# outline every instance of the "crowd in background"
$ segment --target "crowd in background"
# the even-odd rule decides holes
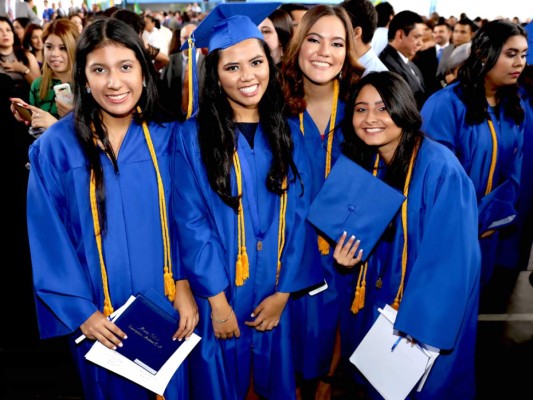
[[[291,351],[296,380],[276,390],[288,389],[301,399],[331,399],[331,385],[340,368],[356,383],[364,387],[365,381],[346,360],[378,316],[374,308],[385,302],[401,304],[398,328],[441,350],[440,360],[419,398],[475,398],[473,357],[478,312],[503,312],[518,273],[526,268],[533,239],[533,187],[527,180],[533,170],[533,68],[531,55],[532,21],[519,17],[490,21],[479,16],[423,16],[411,11],[396,12],[389,2],[373,5],[369,0],[346,0],[337,6],[283,4],[257,24],[267,47],[271,78],[278,81],[264,94],[276,116],[267,119],[265,100],[259,106],[260,125],[267,134],[276,126],[283,137],[263,143],[255,140],[246,116],[229,123],[221,111],[228,101],[236,113],[229,84],[215,67],[218,60],[207,46],[192,46],[189,39],[211,12],[192,2],[179,11],[131,10],[115,7],[104,9],[45,1],[40,13],[31,0],[17,3],[14,14],[0,3],[0,121],[15,132],[22,132],[16,162],[29,168],[27,148],[49,128],[57,136],[59,128],[83,130],[81,121],[93,119],[87,108],[100,108],[94,89],[78,85],[91,79],[74,70],[80,37],[84,37],[87,60],[99,45],[83,35],[91,24],[94,36],[104,28],[102,20],[117,19],[132,27],[138,37],[121,43],[119,37],[123,25],[118,24],[116,41],[133,50],[146,75],[153,72],[154,81],[139,80],[138,90],[152,92],[153,97],[139,101],[172,117],[171,129],[181,134],[181,167],[199,176],[176,179],[189,194],[199,189],[198,197],[172,193],[193,213],[206,195],[214,206],[213,220],[239,214],[238,198],[227,192],[231,176],[211,172],[220,165],[234,165],[232,130],[246,137],[251,152],[240,154],[246,164],[255,151],[270,160],[270,148],[276,148],[281,155],[260,168],[272,185],[267,194],[287,193],[299,205],[287,212],[296,221],[317,195],[338,159],[346,156],[412,200],[424,219],[405,209],[388,226],[370,260],[366,260],[355,238],[343,236],[338,242],[325,237],[309,224],[295,227],[288,235],[298,236],[304,245],[294,256],[319,271],[330,287],[314,296],[308,295],[311,276],[291,277],[293,285],[284,284],[292,299],[273,299],[266,294],[264,302],[278,313],[277,320],[263,319],[269,331],[277,328],[280,319],[291,326],[276,343],[284,347],[290,334],[297,338]],[[206,339],[211,333],[211,320],[238,324],[241,311],[227,298],[206,301],[203,272],[194,270],[191,288],[200,309],[200,326]],[[387,153],[365,136],[363,114],[387,113],[389,125],[398,130]],[[195,250],[194,230],[188,231],[191,216],[184,213],[175,218],[183,231],[176,234],[190,252]],[[418,303],[430,299],[443,313],[426,310],[434,331],[427,332],[414,321],[422,316]],[[387,275],[391,280],[383,291],[366,287],[366,307],[353,301],[366,278],[378,289]],[[100,120],[99,141],[112,155],[114,144],[103,138],[116,120]],[[248,380],[226,390],[237,398],[251,396],[248,387]],[[235,327],[227,332],[215,330],[211,345],[221,339],[234,339],[242,333]],[[68,83],[75,97],[71,103],[60,97],[55,87]],[[337,73],[329,75],[313,70],[324,58]],[[279,393],[258,387],[262,397],[281,398]],[[206,355],[197,365],[214,366],[215,360]],[[216,390],[199,384],[192,395]],[[297,196],[297,177],[309,192]],[[32,114],[26,119],[13,103],[19,103]],[[433,277],[426,276],[419,265],[432,265]],[[370,386],[363,390],[369,398],[380,398]],[[151,129],[161,122],[151,114],[147,122]],[[412,171],[415,158],[425,173]],[[304,152],[288,156],[293,147]],[[176,306],[187,315],[191,308]],[[446,237],[457,245],[442,244]],[[275,252],[281,249],[276,235]],[[199,87],[192,92],[192,78]],[[162,175],[182,172],[170,169]],[[225,228],[214,236],[227,235]],[[72,121],[73,113],[84,117]],[[210,323],[202,328],[202,317]],[[116,171],[119,162],[111,157]],[[199,100],[200,114],[194,114]]]

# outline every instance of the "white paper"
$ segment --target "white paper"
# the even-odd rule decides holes
[[[89,351],[85,356],[86,359],[99,365],[124,377],[133,381],[157,394],[162,396],[170,380],[176,371],[191,351],[197,345],[201,338],[197,335],[194,332],[174,353],[155,375],[152,374],[119,353],[106,347],[99,342],[95,342]]]
[[[493,229],[501,226],[506,225],[510,223],[515,219],[516,215],[511,215],[509,216],[504,218],[493,222],[489,225],[487,229]]]
[[[393,327],[397,312],[387,304],[384,309],[377,309],[382,313],[349,359],[369,381],[378,392],[387,400],[401,400],[405,399],[418,382],[424,377],[418,389],[420,390],[429,371],[438,353],[421,347],[410,342],[406,338],[399,336]],[[396,346],[392,349],[397,340],[400,339]]]
[[[201,339],[201,337],[194,333],[187,339],[180,346],[160,369],[156,374],[152,374],[126,357],[114,350],[108,348],[97,341],[93,345],[85,356],[87,360],[118,374],[140,385],[157,394],[162,396],[170,380],[178,368]],[[120,316],[134,300],[136,296],[131,296],[125,304],[113,313],[111,320],[114,320]]]

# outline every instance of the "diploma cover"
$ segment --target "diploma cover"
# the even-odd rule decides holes
[[[116,351],[154,375],[180,346],[184,341],[172,340],[172,336],[178,328],[179,320],[179,315],[165,298],[161,297],[154,290],[145,294],[138,294],[131,304],[114,322],[127,336],[122,347],[117,347]]]

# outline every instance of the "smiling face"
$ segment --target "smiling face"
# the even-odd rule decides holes
[[[58,74],[69,71],[71,68],[71,64],[69,60],[68,52],[64,43],[59,36],[52,34],[49,35],[44,44],[44,58],[46,62],[55,74]]]
[[[355,101],[352,123],[356,134],[364,143],[370,146],[376,146],[379,154],[386,163],[390,163],[396,149],[399,145],[402,133],[402,129],[395,124],[390,115],[379,93],[374,86],[367,84],[360,91]]]
[[[340,72],[346,59],[346,31],[340,18],[333,16],[324,16],[317,21],[310,29],[301,46],[298,57],[298,62],[303,74],[305,80],[309,81],[315,84],[326,84],[332,82]]]
[[[30,40],[31,45],[34,50],[42,50],[44,46],[42,39],[42,35],[43,31],[40,29],[34,29],[32,32]]]
[[[269,67],[267,58],[262,43],[257,39],[247,39],[220,52],[220,58],[218,64],[218,71],[219,81],[222,89],[226,94],[238,122],[257,122],[258,114],[258,106],[261,99],[267,88],[269,81]]]
[[[94,99],[104,112],[104,122],[110,118],[130,118],[131,114],[138,102],[143,92],[143,75],[141,65],[137,59],[133,50],[117,45],[109,44],[103,47],[98,48],[88,54],[85,72],[87,79],[87,87],[91,89],[91,93]]]
[[[511,36],[505,43],[495,65],[485,76],[485,87],[489,89],[496,89],[503,86],[515,84],[519,76],[524,69],[526,64],[526,54],[528,50],[528,46],[526,38],[520,35]]]

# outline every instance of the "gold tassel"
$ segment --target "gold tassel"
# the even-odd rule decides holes
[[[114,310],[110,302],[110,300],[109,298],[105,298],[104,303],[104,307],[103,312],[106,317],[109,317],[114,311]]]
[[[398,311],[399,307],[399,299],[397,298],[396,297],[392,305],[391,306],[394,310]]]
[[[165,400],[165,397],[160,395],[156,395],[156,400]]]
[[[366,277],[368,264],[369,263],[365,262],[360,269],[358,278],[356,288],[354,299],[352,303],[351,309],[352,313],[357,314],[359,310],[363,308],[365,303],[366,287]]]
[[[174,281],[172,272],[170,272],[168,267],[164,267],[164,278],[165,294],[169,300],[173,302],[175,297],[176,288],[175,285],[175,281]]]
[[[360,308],[359,307],[359,302],[360,290],[357,286],[353,302],[352,303],[351,309],[352,313],[357,314]]]
[[[363,281],[360,291],[359,309],[361,309],[363,308],[365,304],[366,286],[366,281]]]
[[[247,254],[246,246],[242,246],[241,249],[242,259],[241,257],[242,267],[242,277],[243,281],[244,281],[249,278],[249,262]]]
[[[242,258],[241,254],[238,254],[236,264],[236,275],[235,282],[236,286],[241,286],[244,284],[243,275]]]
[[[318,237],[318,247],[321,255],[328,255],[330,251],[330,247],[328,242],[320,235]]]

